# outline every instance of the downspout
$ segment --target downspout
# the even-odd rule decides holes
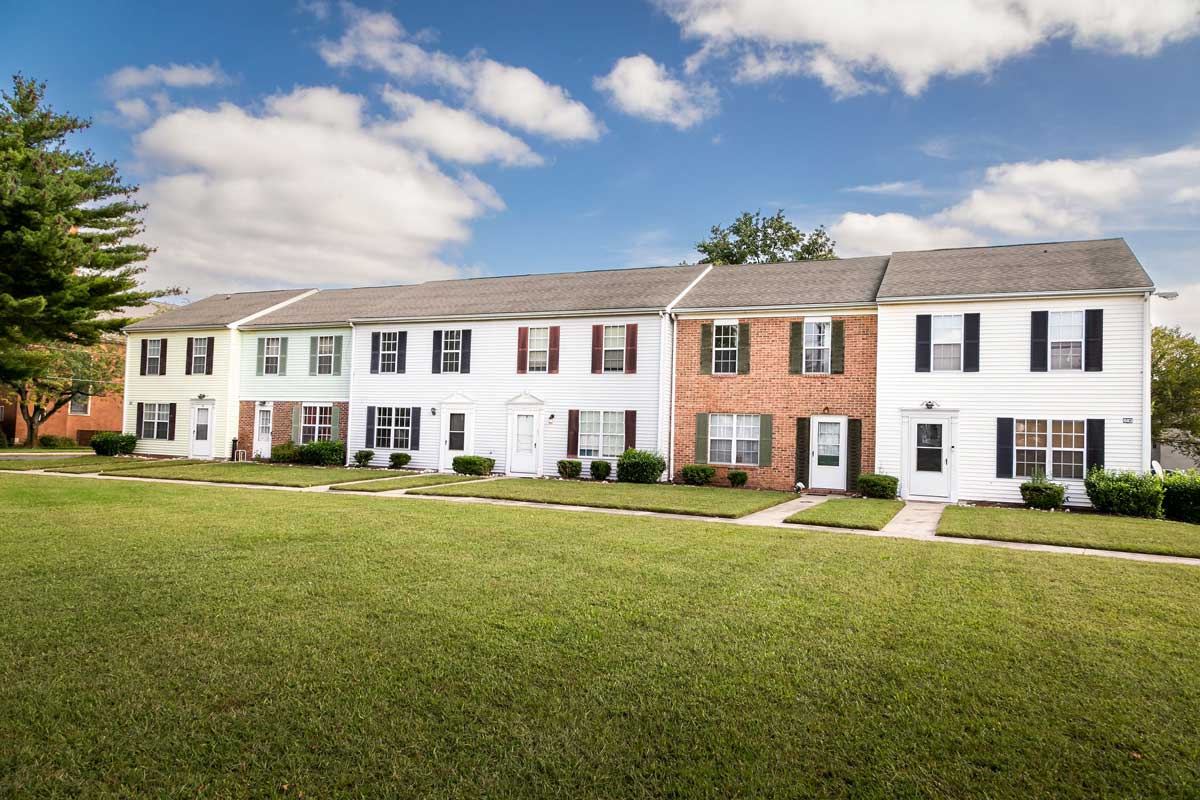
[[[355,323],[350,322],[350,328],[349,347],[346,356],[349,362],[349,369],[347,393],[347,407],[346,418],[347,434],[345,444],[345,466],[349,466],[351,455],[350,438],[349,434],[353,415],[354,364],[355,338]]]
[[[670,345],[669,366],[670,405],[668,415],[669,424],[668,431],[668,480],[673,480],[674,474],[674,458],[675,452],[674,443],[675,421],[676,387],[675,370],[676,351],[677,323],[675,313],[663,312],[668,316]]]
[[[1151,432],[1152,424],[1151,375],[1152,341],[1151,301],[1154,293],[1148,292],[1144,297],[1144,331],[1142,372],[1143,376],[1142,440],[1142,472],[1149,472],[1151,467],[1152,445]]]

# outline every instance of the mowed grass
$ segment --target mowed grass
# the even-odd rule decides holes
[[[715,487],[700,487],[666,484],[636,484],[513,478],[470,484],[415,490],[413,494],[468,496],[558,504],[647,511],[727,518],[737,518],[796,498],[794,494],[772,491],[739,490]]]
[[[306,487],[352,481],[361,481],[403,475],[404,471],[394,470],[300,466],[247,463],[217,463],[206,461],[182,466],[156,466],[137,469],[131,476],[142,478],[149,478],[296,487]]]
[[[1179,556],[1200,557],[1200,525],[1169,521],[1110,516],[1090,513],[1042,512],[1023,509],[951,506],[946,508],[939,524],[937,535],[1059,545]]]
[[[110,463],[114,460],[113,457],[91,455],[84,455],[75,457],[51,458],[13,459],[0,459],[0,471],[51,470],[64,467],[71,467],[90,466]]]
[[[786,522],[793,523],[868,530],[881,530],[904,506],[904,501],[869,498],[831,498],[815,506],[800,511],[786,518]]]
[[[107,461],[99,462],[91,462],[81,465],[69,464],[65,466],[55,468],[48,471],[70,474],[105,473],[112,473],[168,466],[176,467],[200,463],[209,463],[205,461],[190,459],[160,459],[129,457],[105,457]]]
[[[427,473],[351,484],[331,487],[331,490],[373,492],[380,492],[429,486],[433,486],[479,480],[479,477],[444,473]]]
[[[1200,635],[1195,610],[1200,568],[650,518],[319,494],[272,495],[236,489],[17,475],[0,479],[0,796],[167,797],[615,797],[1186,797],[1200,794]]]

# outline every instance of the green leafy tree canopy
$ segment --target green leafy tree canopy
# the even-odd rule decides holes
[[[760,211],[742,213],[729,227],[713,226],[708,239],[697,243],[696,248],[703,255],[699,262],[715,265],[837,259],[834,249],[836,243],[822,225],[807,234],[800,230],[779,211],[775,214],[765,218]]]
[[[1151,389],[1152,423],[1151,432],[1154,443],[1170,445],[1195,459],[1200,459],[1200,342],[1180,328],[1158,326],[1152,330]]]

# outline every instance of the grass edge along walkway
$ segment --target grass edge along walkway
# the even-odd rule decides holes
[[[378,478],[367,481],[352,482],[330,486],[330,491],[381,492],[415,488],[436,486],[473,481],[482,480],[484,476],[475,476],[446,473],[434,473],[430,472],[406,475],[388,478]]]
[[[257,485],[299,488],[404,476],[408,471],[338,467],[322,467],[303,465],[281,465],[277,464],[218,462],[207,461],[202,463],[174,466],[168,463],[134,470],[123,470],[113,473],[112,477],[124,477],[199,482],[204,483]]]
[[[825,501],[797,512],[783,520],[788,523],[876,531],[882,530],[900,511],[906,504],[901,500],[893,500],[866,498],[833,497]]]

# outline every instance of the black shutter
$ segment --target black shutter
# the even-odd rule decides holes
[[[191,375],[193,371],[192,364],[193,364],[194,342],[193,337],[187,337],[186,344],[185,375]]]
[[[996,449],[996,478],[1013,478],[1013,460],[1014,418],[997,418]]]
[[[441,374],[442,350],[442,330],[435,330],[433,334],[432,374]]]
[[[140,375],[144,376],[147,372],[147,352],[148,340],[142,339],[140,343]]]
[[[370,364],[370,374],[379,374],[380,352],[380,340],[381,336],[380,332],[371,332],[371,339]]]
[[[713,326],[713,323],[703,323],[700,327],[700,374],[707,375],[712,373]]]
[[[796,418],[795,478],[797,483],[802,483],[807,490],[809,479],[810,419],[805,417]]]
[[[804,321],[792,321],[790,325],[789,350],[789,374],[801,374],[803,371],[803,355]]]
[[[366,412],[366,424],[365,447],[369,450],[375,446],[375,430],[376,406],[368,406]],[[372,335],[377,337],[377,334]]]
[[[160,339],[160,356],[159,369],[157,374],[161,376],[167,374],[167,352],[168,340],[165,338]]]
[[[398,333],[397,352],[397,373],[402,374],[406,373],[407,337],[407,331],[401,331]]]
[[[844,374],[844,351],[845,347],[844,338],[844,320],[833,320],[831,324],[831,374]]]
[[[469,328],[461,331],[461,336],[460,373],[465,374],[469,374],[471,365],[471,348],[472,332]]]
[[[1030,364],[1030,372],[1048,372],[1048,311],[1032,311],[1031,316]]]
[[[177,408],[177,403],[169,403],[169,415],[168,440],[174,441],[175,437]]]
[[[1086,470],[1090,471],[1094,468],[1104,469],[1105,455],[1105,419],[1087,419],[1086,426]]]
[[[1099,372],[1103,370],[1103,309],[1086,309],[1085,314],[1085,358],[1084,367],[1085,371]]]
[[[207,337],[207,351],[205,373],[209,375],[213,374],[215,355],[215,337]]]
[[[980,357],[980,313],[966,313],[964,317],[964,346],[962,368],[964,372],[978,372]]]
[[[862,420],[857,418],[848,419],[847,440],[846,489],[854,492],[857,488],[857,483],[861,470],[862,448]]]
[[[920,372],[929,372],[931,365],[931,314],[922,314],[916,316],[916,342],[915,371]]]
[[[737,374],[749,374],[751,366],[751,348],[750,323],[738,323],[737,371]]]
[[[136,405],[136,428],[134,435],[139,438],[142,438],[142,432],[144,416],[144,403],[138,402]]]

